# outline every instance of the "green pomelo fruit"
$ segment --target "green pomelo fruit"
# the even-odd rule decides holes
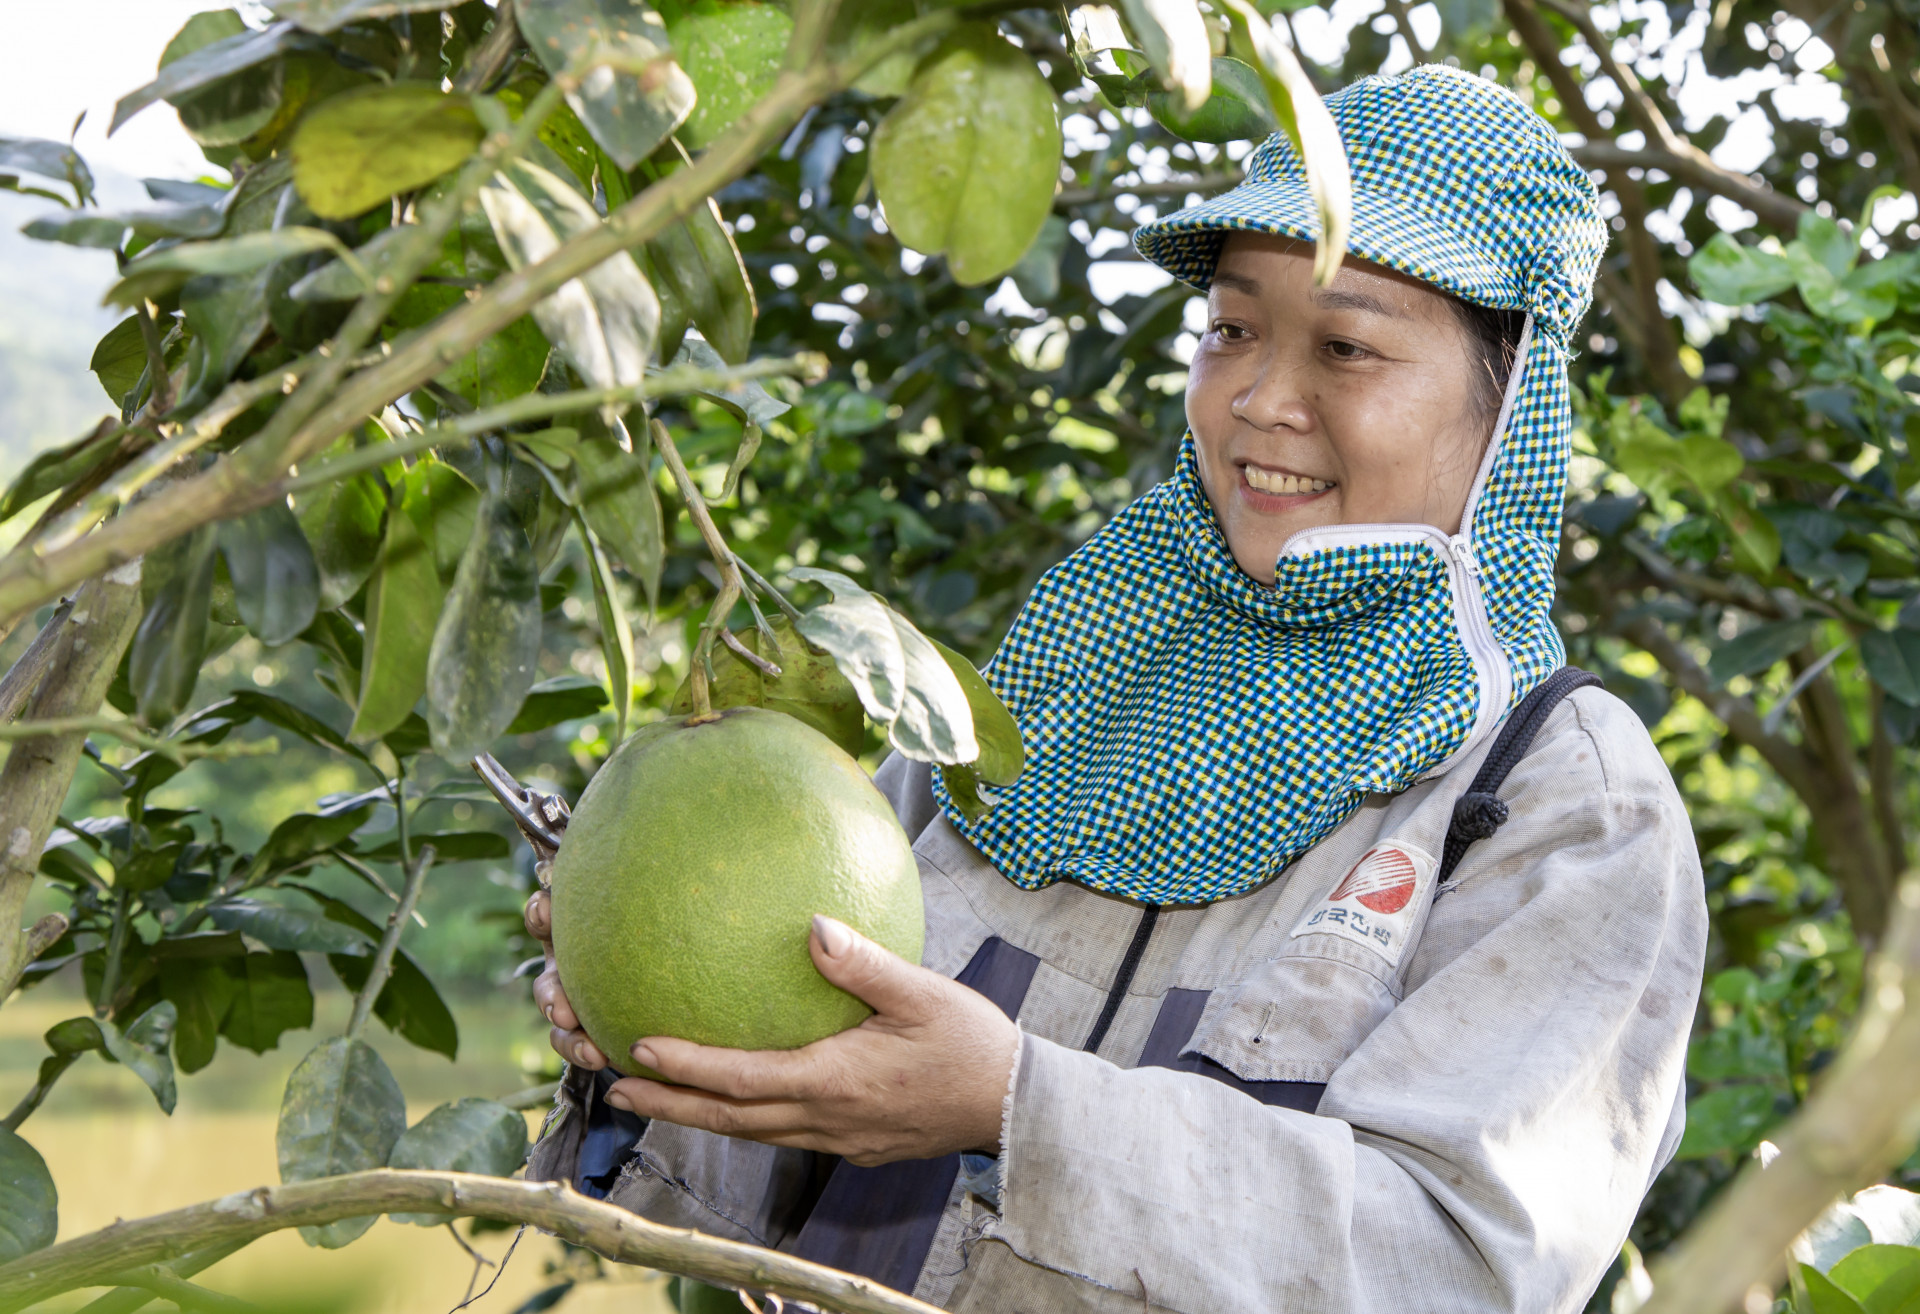
[[[623,1071],[646,1073],[628,1055],[632,1043],[647,1036],[674,1036],[707,1045],[752,1049],[793,1049],[856,1025],[872,1010],[819,976],[807,947],[812,916],[819,912],[838,919],[912,962],[919,962],[924,928],[918,873],[907,838],[886,801],[854,760],[819,733],[784,713],[736,707],[704,721],[677,717],[638,729],[601,767],[575,808],[553,867],[551,907],[555,954],[563,986],[590,1039]]]

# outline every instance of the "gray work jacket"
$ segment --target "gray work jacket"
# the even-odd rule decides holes
[[[1436,899],[1436,864],[1454,805],[1488,750],[1483,746],[1444,776],[1367,802],[1335,833],[1265,886],[1215,904],[1155,910],[1066,883],[1028,892],[1003,879],[936,811],[925,767],[893,757],[876,777],[915,842],[927,910],[926,965],[975,985],[1016,1016],[1024,1033],[1005,1121],[997,1191],[955,1162],[925,1161],[871,1170],[654,1121],[625,1160],[606,1198],[653,1219],[840,1262],[881,1237],[881,1267],[864,1269],[940,1306],[983,1314],[1484,1311],[1542,1314],[1579,1309],[1617,1252],[1651,1179],[1672,1155],[1682,1129],[1685,1055],[1708,935],[1701,874],[1688,818],[1665,765],[1636,716],[1612,695],[1586,687],[1556,708],[1501,790],[1511,818],[1472,848]],[[533,1179],[572,1179],[595,1097],[592,1074],[570,1073],[527,1171]],[[891,1196],[905,1180],[922,1199]]]

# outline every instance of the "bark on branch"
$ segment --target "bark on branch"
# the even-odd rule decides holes
[[[1629,149],[1604,139],[1571,148],[1574,159],[1587,168],[1610,170],[1633,168],[1657,169],[1703,190],[1724,196],[1753,211],[1763,222],[1790,233],[1796,230],[1800,214],[1810,208],[1792,197],[1753,182],[1748,178],[1717,165],[1703,152],[1690,146],[1686,152],[1657,149]]]
[[[82,731],[25,738],[14,744],[0,773],[0,1001],[8,996],[28,962],[29,936],[21,928],[21,916],[43,849],[70,786],[86,736]],[[79,591],[47,661],[47,673],[24,708],[29,722],[59,722],[95,715],[142,614],[138,563],[88,581]]]
[[[1906,1154],[1920,1132],[1920,1109],[1912,1095],[1920,1086],[1920,875],[1910,874],[1900,887],[1887,948],[1869,967],[1864,989],[1865,1005],[1853,1038],[1805,1106],[1774,1140],[1781,1153],[1765,1169],[1753,1162],[1654,1272],[1655,1292],[1641,1314],[1713,1314],[1757,1306],[1748,1293],[1758,1287],[1763,1308],[1771,1308],[1784,1253],[1799,1233],[1839,1196],[1872,1183]]]
[[[680,1273],[714,1284],[768,1291],[850,1314],[938,1314],[936,1308],[873,1282],[779,1252],[694,1231],[660,1226],[618,1207],[580,1195],[564,1184],[529,1182],[464,1174],[383,1169],[238,1193],[171,1212],[116,1224],[0,1266],[0,1314],[7,1314],[71,1289],[105,1284],[128,1272],[233,1241],[249,1241],[278,1230],[388,1212],[439,1212],[533,1225],[612,1260]]]

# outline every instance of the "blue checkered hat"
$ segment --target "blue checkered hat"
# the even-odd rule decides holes
[[[1269,589],[1238,569],[1203,490],[1189,436],[1171,477],[1130,506],[1039,582],[986,674],[1020,722],[1029,767],[981,819],[968,819],[935,782],[950,821],[1012,882],[1033,889],[1062,879],[1148,902],[1191,905],[1226,898],[1267,881],[1337,828],[1369,794],[1388,794],[1443,771],[1491,734],[1514,703],[1565,659],[1550,613],[1571,427],[1566,360],[1606,238],[1594,188],[1543,121],[1495,85],[1452,69],[1426,66],[1401,76],[1367,78],[1328,99],[1354,172],[1353,252],[1471,301],[1528,312],[1519,356],[1458,535],[1417,525],[1313,530],[1288,540]],[[1135,238],[1141,252],[1196,288],[1208,285],[1226,233],[1245,229],[1313,241],[1319,226],[1296,151],[1278,134],[1253,154],[1245,182],[1225,195],[1143,227]]]

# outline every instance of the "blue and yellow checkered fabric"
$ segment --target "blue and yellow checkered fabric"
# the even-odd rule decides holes
[[[1063,879],[1154,904],[1205,903],[1262,884],[1334,830],[1371,793],[1393,793],[1436,771],[1493,724],[1479,710],[1483,674],[1464,644],[1448,567],[1434,544],[1401,540],[1333,547],[1281,559],[1271,590],[1238,570],[1206,499],[1188,438],[1171,478],[1139,499],[1040,581],[987,673],[1021,725],[1029,768],[980,821],[968,821],[936,786],[950,819],[1010,881],[1032,889]],[[1510,706],[1565,660],[1549,616],[1571,427],[1566,361],[1607,236],[1594,187],[1545,122],[1500,87],[1453,69],[1432,66],[1358,82],[1328,99],[1354,174],[1352,252],[1477,303],[1528,312],[1534,328],[1510,389],[1510,417],[1468,526],[1485,611],[1511,679]],[[1318,220],[1296,150],[1278,133],[1250,157],[1247,180],[1229,193],[1141,228],[1137,248],[1186,283],[1205,289],[1227,233],[1241,229],[1314,240]]]

